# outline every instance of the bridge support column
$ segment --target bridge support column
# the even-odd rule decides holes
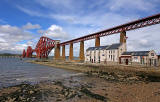
[[[122,31],[120,34],[120,43],[126,43],[126,31]]]
[[[54,55],[55,59],[60,59],[60,45],[58,43],[55,47],[55,51]]]
[[[95,47],[101,46],[100,45],[100,37],[96,37],[95,42]]]
[[[62,58],[64,61],[66,57],[65,54],[65,45],[63,45],[62,48]]]
[[[69,60],[73,60],[73,43],[70,43],[70,47],[69,56]]]
[[[84,41],[81,41],[80,44],[80,50],[79,57],[80,61],[84,61],[85,57],[84,56]]]
[[[126,37],[126,31],[122,31],[120,34],[120,43],[124,45],[123,46],[124,51],[127,51],[127,47],[126,42],[127,38]]]

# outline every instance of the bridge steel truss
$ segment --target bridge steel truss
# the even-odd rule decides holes
[[[62,46],[62,58],[65,59],[65,45],[70,45],[69,58],[71,60],[72,60],[73,54],[73,43],[77,43],[80,42],[80,60],[84,60],[84,41],[92,39],[96,39],[95,42],[95,46],[100,46],[100,37],[106,36],[118,33],[125,34],[126,31],[128,31],[153,25],[158,24],[160,23],[160,13],[158,14],[144,18],[134,21],[124,24],[108,29],[98,32],[91,34],[78,38],[64,42],[60,43],[56,43],[56,40],[53,40],[49,38],[45,37],[42,36],[38,42],[35,49],[33,51],[31,47],[28,47],[26,54],[24,49],[23,56],[32,56],[30,55],[34,52],[36,52],[38,58],[44,58],[48,57],[49,54],[53,48],[57,46],[57,49],[55,49],[55,55],[57,59],[60,57],[60,46]],[[126,35],[122,36],[123,39]]]
[[[38,42],[34,51],[35,52],[36,52],[38,58],[48,58],[48,56],[52,49],[54,48],[55,44],[56,41],[51,39],[47,37],[42,36]]]
[[[62,43],[59,45],[66,45],[71,43],[75,43],[88,40],[98,38],[96,37],[101,37],[111,35],[117,33],[119,33],[123,31],[127,31],[136,29],[144,27],[153,25],[158,24],[160,23],[160,14],[156,14],[156,15],[151,16],[141,19],[134,21],[124,24],[108,29],[98,32],[91,34],[78,38],[68,41]]]
[[[38,42],[35,49],[31,49],[33,48],[30,46],[28,46],[26,53],[24,49],[23,52],[22,57],[24,57],[31,58],[33,53],[33,52],[37,52],[36,53],[37,58],[48,58],[48,56],[51,51],[55,46],[56,44],[55,45],[56,41],[57,40],[53,40],[49,38],[42,36]]]

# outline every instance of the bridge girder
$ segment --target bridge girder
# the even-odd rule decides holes
[[[61,51],[63,51],[62,56],[63,54],[63,58],[65,58],[65,45],[69,45],[70,43],[70,59],[72,59],[73,55],[73,43],[81,42],[83,42],[83,44],[81,43],[81,49],[79,50],[83,50],[84,45],[84,41],[92,39],[99,38],[101,37],[110,35],[123,32],[136,29],[157,24],[159,24],[160,22],[160,14],[156,14],[156,15],[151,16],[134,21],[124,24],[108,29],[98,32],[91,34],[78,38],[61,43],[58,42],[58,46],[63,46],[63,50]],[[27,49],[26,56],[31,56],[33,52],[36,52],[38,58],[47,58],[52,49],[54,48],[57,43],[57,40],[53,40],[49,38],[42,36],[38,42],[35,49],[33,50],[31,47]],[[100,44],[100,41],[96,41],[99,42],[99,43],[96,43],[97,46],[101,45]],[[83,55],[83,51],[81,51],[82,54],[79,56],[85,56]],[[80,58],[83,59],[85,58]],[[121,40],[120,42],[122,42]],[[23,54],[24,56],[24,53]]]

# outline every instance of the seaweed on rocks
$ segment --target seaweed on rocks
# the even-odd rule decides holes
[[[0,97],[0,102],[12,101],[13,102],[36,102],[40,101],[41,97],[42,94],[40,90],[38,90],[38,87],[33,85],[27,84],[19,84],[21,85],[17,85],[16,87],[20,87],[20,89],[15,91],[16,92],[8,93],[10,94],[5,94],[1,96]]]
[[[93,93],[86,88],[84,87],[82,87],[80,91],[88,96],[96,99],[99,100],[106,102],[107,102],[108,99],[105,97],[98,94]]]

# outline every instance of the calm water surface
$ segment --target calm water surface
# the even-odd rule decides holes
[[[67,70],[55,68],[53,68],[46,66],[40,65],[24,62],[24,58],[23,60],[20,60],[20,58],[0,58],[0,88],[3,87],[14,85],[24,82],[36,83],[41,81],[62,79],[65,78],[78,74],[78,73]]]

